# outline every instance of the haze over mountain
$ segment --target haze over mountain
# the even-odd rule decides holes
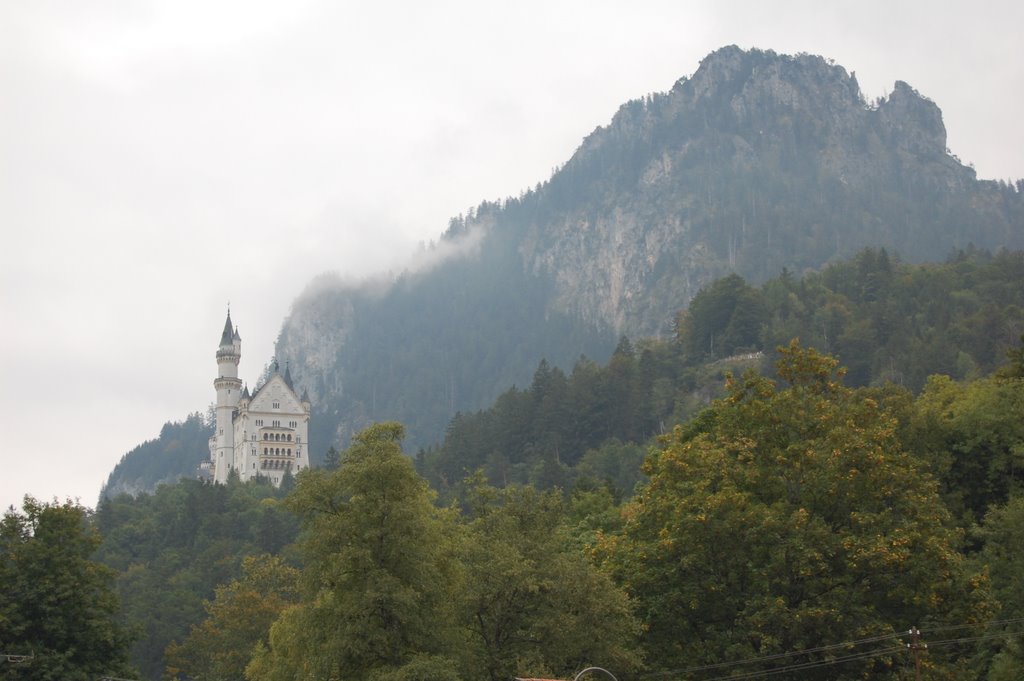
[[[705,284],[732,271],[757,284],[786,268],[799,273],[851,255],[865,246],[882,247],[910,262],[937,260],[968,245],[991,250],[1024,248],[1024,206],[1019,187],[981,180],[946,149],[946,132],[938,106],[901,81],[884,100],[866,102],[853,74],[821,57],[725,47],[706,57],[692,77],[679,79],[669,91],[624,104],[609,125],[596,129],[548,181],[502,202],[485,202],[469,214],[454,218],[442,238],[423,252],[423,265],[389,281],[355,284],[320,277],[295,303],[277,342],[277,357],[289,361],[295,383],[308,389],[314,402],[313,460],[373,420],[396,419],[408,425],[412,447],[434,444],[455,412],[483,408],[511,384],[526,384],[542,357],[557,366],[569,366],[582,354],[603,362],[621,335],[633,337],[668,333],[676,314]],[[114,470],[107,491],[128,488]]]
[[[692,77],[680,79],[669,92],[626,103],[608,126],[595,130],[548,182],[500,204],[482,203],[474,214],[455,219],[442,241],[463,251],[428,271],[407,273],[386,289],[317,285],[295,304],[278,340],[278,356],[291,358],[298,381],[308,385],[319,408],[320,428],[337,418],[341,436],[373,419],[396,418],[410,424],[416,443],[432,443],[455,410],[480,408],[513,382],[525,383],[541,357],[563,367],[584,352],[603,361],[619,337],[666,333],[678,311],[711,279],[733,271],[756,283],[785,268],[799,272],[851,254],[866,246],[884,247],[911,261],[937,260],[970,243],[988,249],[1024,247],[1024,206],[1018,193],[975,178],[974,172],[949,154],[939,106],[900,81],[885,101],[865,102],[853,74],[812,55],[789,56],[728,46],[708,56]]]

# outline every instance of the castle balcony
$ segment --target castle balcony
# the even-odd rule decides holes
[[[259,454],[259,459],[273,459],[290,460],[296,458],[297,452],[293,447],[289,446],[280,447],[268,446],[263,446]]]
[[[293,461],[287,459],[264,457],[260,457],[260,464],[259,468],[261,471],[278,470],[291,470],[293,466]]]
[[[264,443],[284,443],[291,444],[299,441],[294,429],[282,427],[263,427],[258,429],[257,436],[257,440]]]

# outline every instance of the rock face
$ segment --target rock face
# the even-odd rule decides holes
[[[798,273],[874,245],[912,261],[938,260],[971,243],[980,248],[1024,248],[1024,206],[1015,188],[983,181],[946,151],[946,132],[938,106],[901,81],[884,101],[867,104],[853,75],[821,57],[726,47],[706,57],[692,76],[678,80],[670,91],[623,104],[609,124],[590,133],[570,160],[539,188],[498,203],[484,203],[468,217],[455,219],[441,241],[449,246],[470,241],[475,245],[427,272],[406,274],[384,287],[316,285],[298,301],[282,329],[276,355],[290,359],[297,382],[309,388],[314,401],[314,462],[330,444],[344,445],[349,434],[372,420],[396,418],[408,425],[413,446],[435,443],[455,411],[482,408],[514,383],[525,385],[542,357],[568,370],[582,352],[603,362],[622,333],[635,337],[669,332],[674,315],[710,280],[734,271],[756,284],[786,268]]]
[[[977,182],[974,173],[947,154],[945,129],[937,106],[900,81],[889,98],[872,107],[864,101],[855,78],[840,67],[812,55],[786,56],[726,47],[707,57],[693,77],[680,79],[670,91],[623,105],[609,125],[592,133],[564,168],[540,191],[572,195],[560,201],[566,208],[546,222],[531,224],[521,249],[525,267],[538,276],[552,276],[557,286],[552,304],[630,335],[665,332],[673,310],[682,307],[710,279],[733,270],[756,282],[787,268],[798,271],[849,255],[866,246],[885,246],[912,260],[939,259],[971,240],[992,247],[1022,245],[1019,204],[1010,215],[978,205],[976,196],[999,193]],[[950,212],[972,211],[970,235],[951,223]]]

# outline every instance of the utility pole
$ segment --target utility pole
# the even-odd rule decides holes
[[[909,649],[913,651],[915,666],[915,681],[920,681],[920,650],[927,648],[927,644],[920,643],[920,631],[916,626],[912,626],[908,632],[911,637],[911,643],[907,645]]]

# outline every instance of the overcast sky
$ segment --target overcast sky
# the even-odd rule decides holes
[[[605,124],[626,100],[669,89],[677,78],[692,74],[705,54],[726,44],[825,55],[855,73],[867,98],[874,99],[903,79],[942,107],[951,150],[986,178],[1024,178],[1022,3],[700,1],[624,2],[393,2],[146,0],[0,0],[0,315],[0,408],[4,436],[0,505],[19,504],[22,496],[77,498],[92,507],[109,472],[126,451],[158,434],[163,423],[206,408],[214,397],[215,353],[228,301],[243,338],[242,378],[254,384],[292,301],[315,274],[332,270],[352,279],[399,268],[418,243],[437,238],[452,217],[485,199],[501,199],[546,179],[596,126]]]

